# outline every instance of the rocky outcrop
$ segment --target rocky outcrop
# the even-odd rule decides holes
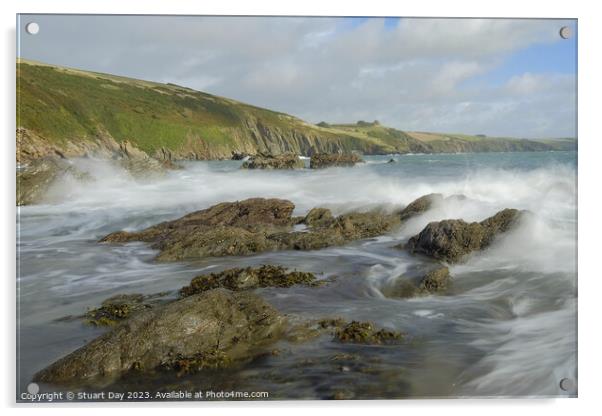
[[[251,157],[241,165],[241,168],[246,169],[301,169],[305,167],[304,162],[296,154],[288,153],[278,155],[268,155],[262,154]]]
[[[157,293],[152,295],[134,294],[119,294],[104,300],[99,307],[88,310],[83,317],[86,323],[96,326],[111,326],[115,325],[137,313],[156,306],[159,298],[168,293]]]
[[[404,338],[402,333],[385,329],[377,329],[371,322],[363,322],[353,321],[336,329],[334,336],[335,341],[346,343],[373,344],[387,344],[398,343]]]
[[[481,222],[468,223],[459,219],[438,221],[429,223],[420,233],[410,238],[405,247],[411,252],[426,255],[445,262],[454,263],[461,261],[463,257],[474,251],[481,250],[489,246],[496,236],[507,231],[516,225],[523,213],[515,209],[505,209]]]
[[[36,204],[42,202],[49,188],[58,180],[68,175],[75,179],[84,180],[92,179],[85,173],[78,170],[66,160],[58,157],[46,157],[34,161],[20,168],[16,174],[16,205],[25,205]]]
[[[119,143],[105,132],[99,132],[97,137],[89,140],[69,141],[65,143],[52,143],[45,139],[26,129],[20,128],[17,131],[17,161],[20,165],[17,175],[17,205],[26,205],[39,203],[43,200],[47,190],[54,182],[68,174],[74,179],[83,180],[94,180],[91,176],[85,172],[80,171],[67,159],[79,157],[96,157],[104,159],[126,171],[135,178],[146,179],[161,176],[169,169],[177,168],[171,159],[171,154],[165,150],[160,154],[166,159],[160,159],[150,156],[126,140]]]
[[[171,303],[136,314],[109,332],[57,361],[35,375],[33,381],[57,383],[75,382],[96,377],[117,375],[131,370],[144,371],[162,368],[181,370],[187,365],[191,367],[217,366],[221,363],[250,359],[262,352],[262,347],[276,341],[285,329],[286,319],[259,297],[249,292],[233,292],[222,289],[215,289],[188,297]]]
[[[311,156],[310,165],[310,169],[318,169],[332,167],[350,167],[355,165],[355,164],[364,162],[360,156],[354,153],[319,153]]]
[[[425,195],[415,200],[406,206],[399,214],[401,221],[405,221],[413,216],[421,214],[427,211],[432,208],[436,204],[440,204],[443,200],[443,195],[436,193]]]
[[[267,251],[294,249],[295,250],[310,250],[344,244],[350,241],[378,236],[390,231],[400,223],[398,216],[378,210],[366,212],[354,212],[341,215],[335,218],[329,210],[311,211],[300,223],[308,226],[307,230],[293,232],[293,226],[300,221],[292,216],[294,204],[288,200],[254,198],[242,201],[222,203],[206,209],[189,214],[179,219],[162,223],[138,232],[119,231],[105,236],[100,242],[122,243],[132,241],[143,241],[153,243],[151,247],[160,250],[157,260],[169,261],[213,256],[246,255]]]
[[[244,152],[234,151],[230,152],[232,153],[231,160],[243,160],[248,157],[250,156],[250,155]]]
[[[404,275],[397,278],[393,283],[381,288],[382,294],[387,297],[402,298],[408,298],[420,296],[444,293],[449,287],[451,280],[449,269],[444,266],[437,266],[429,270],[424,273]]]
[[[225,288],[233,291],[248,290],[263,287],[279,287],[283,288],[298,285],[313,285],[317,282],[314,274],[309,272],[293,271],[288,271],[283,266],[263,265],[261,267],[255,268],[250,267],[246,268],[235,268],[226,270],[221,272],[198,276],[192,279],[191,283],[180,290],[180,296],[185,297],[217,288]]]

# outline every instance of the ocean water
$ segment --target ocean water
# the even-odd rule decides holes
[[[240,171],[238,161],[189,162],[159,180],[137,181],[103,161],[90,159],[74,160],[75,165],[90,172],[96,181],[84,184],[68,178],[53,187],[46,204],[19,208],[18,225],[18,383],[23,392],[34,373],[104,332],[67,316],[77,316],[116,293],[174,293],[198,274],[232,267],[270,263],[315,272],[331,282],[320,288],[261,289],[260,293],[281,312],[305,318],[342,316],[347,319],[365,320],[406,333],[408,342],[394,346],[340,345],[325,337],[303,344],[278,343],[281,354],[262,358],[237,368],[181,378],[145,380],[124,380],[112,388],[219,388],[269,392],[271,398],[326,399],[339,392],[354,398],[525,396],[567,396],[558,386],[561,378],[577,379],[576,345],[577,259],[576,152],[542,152],[433,155],[366,156],[366,163],[352,168],[287,171]],[[315,206],[325,206],[338,213],[380,205],[399,209],[420,196],[437,191],[445,196],[463,194],[467,199],[448,199],[444,204],[410,220],[393,234],[317,251],[289,251],[176,263],[154,263],[155,252],[145,244],[108,245],[96,243],[100,237],[117,230],[137,230],[221,202],[256,197],[280,197],[295,202],[295,215],[302,215]],[[408,270],[425,261],[393,247],[420,231],[428,222],[449,218],[479,221],[505,208],[526,209],[534,213],[521,227],[499,237],[491,247],[468,258],[463,264],[450,267],[453,283],[450,294],[409,299],[385,298],[380,291]],[[355,357],[339,361],[341,353]],[[51,391],[58,386],[42,386]],[[385,163],[392,157],[398,163]]]

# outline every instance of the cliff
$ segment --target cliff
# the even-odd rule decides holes
[[[441,135],[426,136],[422,133],[403,132],[374,123],[361,123],[349,125],[310,124],[291,115],[265,109],[172,84],[164,84],[20,60],[17,64],[17,162],[24,163],[51,155],[72,157],[111,152],[118,146],[124,152],[142,152],[159,160],[231,158],[232,152],[255,154],[260,152],[276,154],[290,152],[308,156],[314,153],[359,152],[367,154],[426,152],[520,151],[557,150],[571,145],[565,143],[507,139],[488,139],[475,136]]]

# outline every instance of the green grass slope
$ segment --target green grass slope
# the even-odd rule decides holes
[[[292,116],[171,84],[163,84],[21,60],[17,64],[17,128],[36,138],[35,146],[63,151],[67,146],[72,149],[107,136],[119,143],[127,141],[150,155],[170,153],[174,158],[190,158],[205,159],[228,158],[233,151],[252,153],[263,152],[279,153],[290,152],[309,155],[315,152],[343,152],[358,151],[368,154],[420,152],[495,151],[522,150],[552,150],[557,145],[544,142],[506,139],[487,139],[474,136],[427,137],[421,134],[409,133],[371,123],[360,123],[352,125],[312,125]]]

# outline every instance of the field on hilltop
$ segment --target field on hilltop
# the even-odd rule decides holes
[[[166,84],[62,67],[23,60],[17,62],[17,122],[19,141],[17,158],[25,160],[57,151],[70,157],[84,154],[92,144],[109,139],[117,143],[126,142],[152,156],[179,159],[212,159],[229,158],[233,152],[254,154],[260,152],[277,153],[292,152],[308,156],[317,152],[347,152],[356,151],[368,154],[427,152],[515,151],[552,150],[569,146],[574,142],[536,141],[509,139],[496,139],[459,135],[444,136],[428,133],[405,132],[373,123],[359,122],[355,124],[331,125],[324,123],[313,125],[291,115],[262,108],[172,84]]]

